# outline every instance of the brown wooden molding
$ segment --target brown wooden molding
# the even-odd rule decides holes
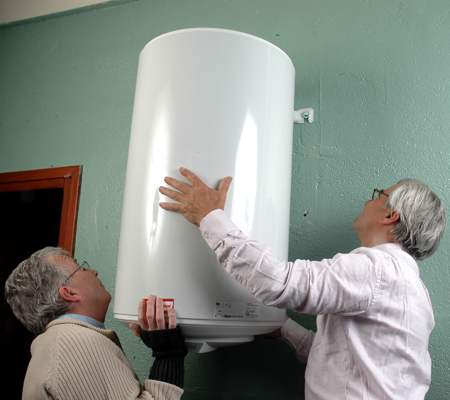
[[[0,192],[59,188],[63,189],[63,200],[58,245],[68,251],[73,255],[75,245],[76,227],[81,181],[82,166],[67,166],[65,167],[58,167],[35,170],[0,173]]]

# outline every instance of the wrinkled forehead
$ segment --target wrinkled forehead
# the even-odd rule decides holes
[[[393,192],[402,185],[398,183],[397,183],[383,190],[388,194],[391,194]]]

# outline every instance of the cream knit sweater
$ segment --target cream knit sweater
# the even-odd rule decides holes
[[[142,388],[124,353],[121,348],[119,340],[114,331],[96,328],[84,322],[68,319],[59,319],[51,322],[47,327],[45,332],[35,338],[31,346],[32,359],[29,364],[24,383],[22,400],[41,400],[45,399],[64,400],[79,400],[114,399],[176,400],[181,397],[183,390],[176,386],[167,383],[151,380],[146,380]]]

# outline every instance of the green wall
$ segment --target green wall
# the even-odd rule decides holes
[[[290,257],[319,258],[349,250],[358,245],[350,226],[374,187],[385,187],[404,177],[415,177],[427,182],[448,204],[450,199],[450,142],[450,3],[446,0],[345,0],[287,1],[251,0],[157,1],[133,0],[0,27],[0,172],[77,164],[84,166],[78,223],[76,257],[88,259],[98,270],[107,287],[113,292],[121,208],[138,54],[144,44],[161,33],[181,28],[203,26],[236,29],[262,37],[278,45],[290,55],[296,68],[296,106],[313,106],[318,114],[314,125],[295,126],[290,243]],[[188,355],[185,399],[303,399],[303,368],[284,344],[261,338],[254,343],[204,355]],[[432,386],[427,399],[438,400],[450,398],[449,287],[449,235],[445,235],[437,255],[421,264],[423,278],[429,289],[434,305],[436,324],[430,346],[433,359]],[[110,325],[118,330],[124,347],[142,379],[147,372],[149,363],[148,350],[109,314]],[[312,326],[312,318],[302,318],[308,326]]]

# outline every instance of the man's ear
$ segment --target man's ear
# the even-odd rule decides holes
[[[78,302],[82,299],[77,289],[70,286],[63,286],[59,288],[59,293],[62,298],[66,301],[69,302],[74,302],[72,303]]]
[[[386,225],[389,225],[397,223],[399,221],[400,217],[399,213],[391,209],[388,209],[386,214],[384,218],[382,223]]]

